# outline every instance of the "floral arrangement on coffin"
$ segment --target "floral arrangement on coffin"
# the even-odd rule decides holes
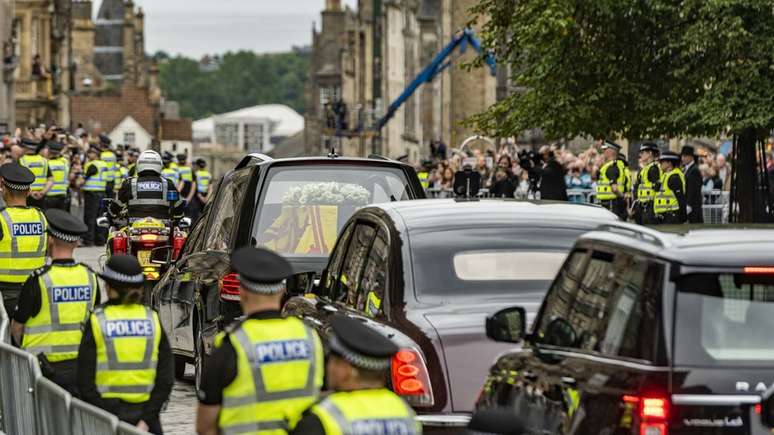
[[[319,183],[311,183],[290,188],[285,194],[282,201],[283,205],[339,205],[343,204],[356,205],[367,205],[370,200],[370,194],[367,189],[359,185],[333,182],[321,182]]]

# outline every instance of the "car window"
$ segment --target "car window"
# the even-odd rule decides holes
[[[657,328],[658,297],[663,281],[663,266],[643,257],[620,252],[616,253],[593,251],[579,277],[575,256],[571,257],[555,283],[546,302],[546,309],[541,318],[537,334],[538,342],[605,354],[649,360],[654,359]]]
[[[332,274],[333,284],[331,292],[331,299],[338,301],[344,302],[349,305],[354,306],[357,301],[357,292],[364,264],[376,233],[375,229],[372,225],[365,223],[358,223],[353,232],[346,255],[342,261],[341,272],[337,275]]]
[[[212,223],[207,234],[204,248],[207,250],[226,250],[230,247],[231,237],[238,217],[238,213],[242,210],[242,202],[250,177],[250,170],[246,169],[234,173],[229,180],[224,180],[217,197],[216,202],[210,210],[214,214],[211,218]]]
[[[543,319],[541,329],[545,329],[545,324],[552,318],[563,316],[568,310],[569,305],[572,304],[576,296],[582,276],[582,271],[587,259],[587,251],[581,250],[574,250],[568,257],[563,266],[560,270],[551,288],[545,298]]]
[[[334,250],[330,257],[324,283],[324,290],[323,294],[330,296],[334,286],[340,275],[341,266],[346,255],[349,245],[351,235],[356,225],[354,223],[347,226],[339,237]]]
[[[361,311],[372,317],[377,317],[382,316],[384,307],[383,303],[387,285],[389,261],[389,253],[388,232],[382,227],[378,232],[369,251],[364,271],[357,289],[356,308]]]
[[[411,199],[411,194],[405,174],[401,169],[377,166],[327,165],[309,166],[276,166],[269,169],[262,193],[254,227],[254,236],[259,245],[286,255],[324,257],[329,255],[340,229],[358,209],[371,204]]]
[[[205,219],[198,219],[197,221],[188,234],[186,241],[181,252],[181,258],[183,258],[196,250],[202,238],[204,231],[203,231]]]

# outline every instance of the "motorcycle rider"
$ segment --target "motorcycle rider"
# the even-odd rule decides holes
[[[137,176],[126,178],[117,196],[118,207],[127,209],[129,219],[151,217],[159,219],[177,219],[183,216],[184,202],[180,198],[179,193],[173,181],[166,178],[161,175],[163,165],[161,157],[157,152],[150,150],[141,153],[136,164]],[[119,210],[111,209],[112,215],[117,215]]]

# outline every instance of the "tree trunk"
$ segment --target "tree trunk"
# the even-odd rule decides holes
[[[768,183],[763,182],[766,175],[765,161],[760,160],[766,157],[760,152],[758,140],[759,136],[757,130],[753,128],[748,128],[739,133],[734,144],[733,157],[731,196],[731,205],[730,222],[745,223],[766,222],[768,218]]]

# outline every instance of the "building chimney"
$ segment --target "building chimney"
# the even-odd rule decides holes
[[[326,11],[341,11],[341,0],[326,0]]]

